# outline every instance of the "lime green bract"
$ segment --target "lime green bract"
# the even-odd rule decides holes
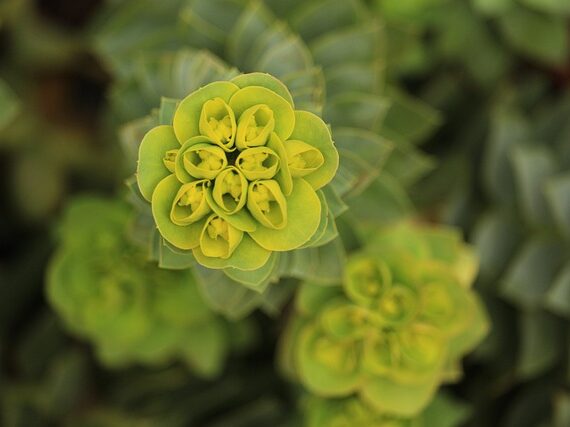
[[[415,416],[429,403],[440,383],[455,379],[459,373],[459,359],[482,339],[488,328],[486,316],[476,295],[469,290],[476,272],[476,261],[470,249],[462,244],[457,232],[443,228],[431,228],[405,224],[381,232],[365,249],[349,258],[342,288],[324,287],[309,283],[304,284],[297,299],[297,315],[292,318],[283,346],[282,361],[285,368],[314,394],[324,397],[342,397],[357,396],[380,413],[392,416],[407,417]]]
[[[295,110],[291,95],[281,82],[268,74],[253,73],[239,76],[230,81],[213,82],[193,92],[179,103],[170,125],[157,126],[146,134],[140,145],[137,178],[141,194],[151,203],[154,220],[161,235],[170,244],[182,251],[191,250],[197,261],[209,268],[234,268],[242,270],[257,270],[265,264],[273,251],[290,251],[305,245],[317,231],[322,217],[322,207],[317,191],[332,180],[338,167],[339,157],[327,125],[316,114]]]

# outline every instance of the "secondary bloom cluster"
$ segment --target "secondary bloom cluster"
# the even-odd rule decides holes
[[[151,203],[154,220],[162,237],[178,249],[191,250],[197,261],[210,268],[234,267],[243,270],[253,270],[265,265],[272,251],[288,251],[306,245],[315,233],[320,223],[322,205],[316,191],[327,184],[333,177],[338,166],[338,154],[334,146],[329,129],[319,117],[309,112],[295,110],[291,96],[285,86],[278,80],[266,74],[253,73],[239,76],[230,81],[218,81],[203,87],[183,99],[177,107],[172,124],[155,127],[146,134],[140,146],[137,179],[142,195]]]
[[[120,366],[132,363],[163,363],[176,359],[185,361],[197,373],[206,377],[219,373],[229,349],[230,337],[229,325],[209,309],[203,300],[190,270],[175,271],[161,269],[146,260],[146,256],[127,239],[125,232],[131,213],[126,203],[93,198],[82,198],[74,200],[66,214],[61,228],[62,242],[50,266],[48,278],[48,295],[52,304],[72,331],[91,340],[99,357],[107,365]]]
[[[470,249],[463,245],[457,233],[449,229],[423,227],[406,224],[382,232],[365,249],[348,260],[343,288],[324,288],[314,284],[304,284],[297,301],[297,316],[293,317],[283,348],[283,361],[288,370],[313,393],[325,397],[357,396],[383,414],[407,417],[414,416],[426,406],[441,382],[454,379],[459,373],[459,359],[481,340],[487,329],[487,320],[477,297],[469,288],[476,271],[476,264]]]

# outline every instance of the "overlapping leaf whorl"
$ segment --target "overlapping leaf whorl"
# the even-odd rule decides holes
[[[459,359],[480,341],[487,331],[486,317],[477,297],[469,289],[477,268],[471,250],[462,244],[457,233],[452,230],[422,227],[405,224],[383,232],[363,251],[349,258],[342,290],[320,287],[309,282],[304,285],[297,300],[297,312],[290,325],[282,354],[284,366],[313,393],[326,397],[358,396],[378,411],[389,415],[413,416],[426,406],[441,382],[452,380],[459,374]]]
[[[256,270],[266,264],[273,251],[288,251],[317,242],[319,237],[315,235],[321,220],[321,210],[325,209],[317,192],[333,178],[338,166],[338,154],[332,141],[329,129],[319,117],[310,112],[295,110],[291,96],[283,84],[267,74],[254,73],[241,75],[229,81],[214,82],[199,89],[182,100],[174,113],[172,126],[164,125],[153,128],[145,136],[140,146],[137,179],[141,193],[151,203],[154,220],[163,238],[179,250],[192,250],[197,261],[208,268],[235,268],[241,270]]]
[[[185,360],[199,375],[212,376],[219,372],[229,348],[228,326],[204,304],[190,270],[178,271],[160,269],[147,261],[145,256],[125,238],[125,229],[131,212],[125,203],[92,198],[75,199],[68,210],[62,226],[62,244],[51,264],[48,279],[48,295],[52,304],[72,331],[92,341],[101,360],[108,365],[119,366],[135,362],[153,364],[178,359]]]

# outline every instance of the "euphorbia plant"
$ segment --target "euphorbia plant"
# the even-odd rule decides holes
[[[320,244],[319,226],[322,218],[327,216],[325,197],[320,190],[330,182],[337,170],[339,158],[328,128],[321,118],[311,112],[295,110],[292,98],[287,89],[279,80],[267,74],[253,73],[238,76],[229,81],[213,82],[191,93],[176,106],[171,125],[160,125],[150,130],[140,144],[137,179],[141,194],[151,203],[153,218],[162,237],[177,251],[186,251],[205,267],[217,269],[230,268],[247,271],[261,269],[270,259],[272,254]]]
[[[201,297],[191,270],[174,271],[161,269],[146,259],[146,255],[127,238],[126,229],[131,213],[128,204],[118,201],[86,197],[74,200],[68,209],[61,227],[61,246],[51,262],[48,278],[48,297],[71,331],[90,340],[94,345],[98,356],[106,365],[123,366],[133,363],[160,364],[175,360],[185,361],[196,374],[212,377],[220,372],[230,348],[232,331],[243,325],[230,325],[209,309]]]
[[[458,378],[460,358],[473,348],[485,336],[488,325],[484,311],[475,294],[469,290],[477,265],[471,249],[461,243],[458,233],[450,229],[403,224],[382,231],[362,250],[349,258],[342,287],[325,287],[305,282],[297,297],[295,314],[292,318],[282,348],[282,364],[287,372],[314,394],[324,397],[357,397],[380,413],[407,417],[416,415],[428,404],[440,384]]]

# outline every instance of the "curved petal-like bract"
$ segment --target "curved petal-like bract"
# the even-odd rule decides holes
[[[257,104],[247,109],[241,114],[237,130],[236,142],[237,148],[243,150],[250,147],[255,147],[265,145],[270,135],[275,130],[275,117],[272,109],[264,104]]]
[[[204,104],[209,101],[217,98],[227,103],[233,94],[239,90],[239,87],[230,82],[219,81],[211,83],[197,90],[189,95],[181,101],[175,113],[173,120],[174,133],[181,144],[185,142],[191,137],[201,135],[200,130],[200,120]]]
[[[213,192],[213,198],[216,204],[226,213],[231,215],[237,212],[245,206],[248,193],[248,184],[246,179],[242,173],[235,166],[230,166],[218,174],[215,181]]]
[[[154,190],[160,181],[172,173],[173,160],[180,145],[174,133],[172,126],[168,126],[164,125],[153,128],[144,136],[139,148],[139,158],[137,168],[137,182],[142,195],[150,201]]]
[[[321,188],[330,182],[335,175],[339,164],[339,155],[333,143],[330,130],[321,118],[312,113],[304,111],[295,111],[295,127],[290,137],[291,140],[299,140],[313,147],[323,156],[323,164],[310,173],[305,176],[306,181],[310,183],[315,189]]]

